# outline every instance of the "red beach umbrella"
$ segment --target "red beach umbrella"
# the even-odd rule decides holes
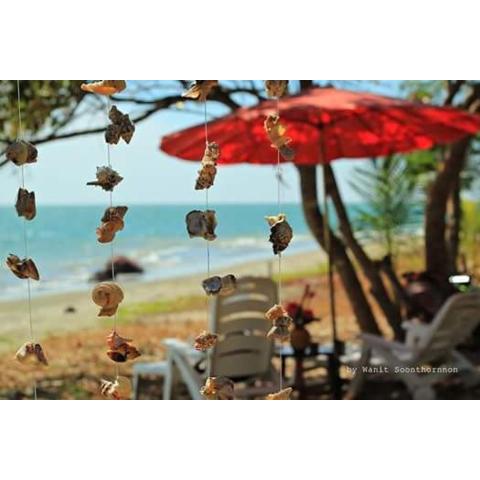
[[[292,146],[296,153],[294,163],[302,165],[310,165],[328,162],[340,158],[368,158],[429,148],[433,146],[451,143],[465,136],[474,134],[480,130],[480,116],[469,114],[454,108],[440,107],[367,93],[354,92],[332,88],[313,88],[299,95],[282,98],[279,102],[281,120],[287,128],[287,134],[292,140]],[[264,130],[263,123],[266,115],[276,112],[276,101],[265,101],[253,107],[239,109],[233,113],[208,124],[209,137],[221,146],[220,164],[248,163],[253,164],[275,164],[276,159]],[[200,161],[205,147],[204,124],[162,137],[161,148],[164,152],[185,160]]]
[[[295,152],[294,164],[303,165],[325,164],[339,158],[369,158],[430,148],[436,145],[448,144],[480,131],[480,117],[454,108],[440,107],[367,93],[349,91],[332,88],[313,88],[295,96],[283,97],[278,104],[282,123],[287,127],[287,136],[292,139],[291,145]],[[263,126],[266,115],[277,113],[277,101],[268,100],[249,108],[242,108],[229,115],[208,123],[209,137],[220,145],[221,153],[218,164],[248,163],[253,164],[277,164],[277,156],[273,154]],[[202,124],[163,137],[160,148],[168,154],[185,160],[200,161],[205,150],[205,130]],[[325,228],[325,243],[329,262],[329,298],[334,348],[332,385],[335,395],[339,397],[338,357],[339,353],[336,331],[335,305],[329,234],[329,228]],[[325,226],[329,226],[327,201],[328,192],[325,184],[323,202]]]

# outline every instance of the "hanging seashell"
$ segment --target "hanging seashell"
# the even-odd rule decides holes
[[[95,181],[88,182],[87,185],[92,186],[100,186],[103,190],[108,191],[112,191],[116,185],[117,185],[124,179],[114,170],[108,166],[97,167],[96,178],[98,179]]]
[[[287,161],[293,161],[295,157],[295,153],[293,149],[288,146],[291,142],[291,138],[286,136],[286,127],[280,123],[280,117],[275,114],[270,114],[266,119],[264,123],[264,128],[270,141],[272,142],[272,147],[278,149],[282,157]]]
[[[110,144],[118,144],[121,137],[127,144],[129,144],[134,133],[135,127],[128,114],[124,114],[113,105],[110,110],[109,114],[109,118],[113,124],[107,126],[105,137],[106,142]]]
[[[80,89],[86,92],[109,96],[113,95],[122,91],[126,89],[126,82],[123,80],[103,80],[87,84],[81,84]]]
[[[95,304],[102,307],[97,316],[112,316],[116,313],[119,304],[123,301],[124,297],[122,289],[114,282],[104,282],[95,286],[92,292],[92,299]]]
[[[119,376],[116,380],[112,382],[107,380],[101,380],[101,394],[106,397],[117,400],[126,400],[131,398],[131,385],[130,381],[127,377]]]
[[[129,343],[133,341],[130,339],[124,338],[117,334],[117,333],[114,329],[107,337],[107,346],[112,350],[116,350],[120,348],[124,345]]]
[[[229,295],[235,291],[236,289],[236,279],[234,275],[233,274],[229,274],[223,277],[222,278],[222,286],[219,293],[220,296],[225,296]]]
[[[113,361],[122,363],[132,359],[136,358],[141,355],[139,351],[132,345],[130,345],[131,339],[124,338],[117,334],[117,333],[114,329],[107,337],[107,345],[109,349],[107,352],[107,354]]]
[[[197,237],[201,237],[209,241],[212,241],[216,239],[215,229],[217,225],[215,210],[209,210],[203,211],[197,210],[193,210],[187,214],[186,218],[187,230],[190,238]]]
[[[7,147],[6,152],[6,158],[11,161],[18,166],[37,162],[38,151],[34,145],[28,142],[21,140],[14,142]]]
[[[266,400],[289,400],[292,392],[294,390],[290,387],[288,387],[277,392],[267,395]]]
[[[111,207],[107,208],[101,220],[102,222],[101,226],[97,228],[96,233],[98,242],[103,243],[108,243],[112,241],[115,237],[116,233],[124,228],[124,217],[127,211],[128,211],[128,207],[124,206],[117,207]]]
[[[284,307],[282,305],[276,304],[268,310],[265,314],[265,318],[270,321],[273,322],[274,320],[284,316],[287,316],[288,314]]]
[[[202,281],[202,286],[207,295],[217,295],[225,296],[231,294],[236,288],[236,279],[234,275],[230,274],[223,277],[217,276],[213,276],[206,279]]]
[[[226,377],[208,377],[204,385],[201,389],[200,392],[202,396],[209,400],[234,400],[234,382],[230,379]]]
[[[39,343],[30,342],[26,342],[19,348],[15,355],[16,359],[21,363],[27,363],[42,364],[48,367],[48,362],[43,350]]]
[[[217,334],[206,332],[208,331],[204,331],[196,337],[194,341],[194,348],[199,351],[205,351],[215,346],[218,338]]]
[[[6,264],[8,267],[18,278],[22,279],[26,279],[39,280],[39,273],[37,268],[35,264],[32,259],[20,259],[17,255],[11,254],[7,257]]]
[[[271,337],[283,341],[288,340],[290,335],[289,328],[293,322],[292,318],[288,315],[287,311],[280,305],[275,305],[268,310],[265,314],[266,319],[272,322],[272,327],[267,334],[267,337]]]
[[[293,231],[291,227],[286,220],[286,215],[282,213],[276,216],[269,216],[265,217],[270,227],[271,234],[270,235],[269,240],[273,245],[273,250],[274,254],[284,251],[288,246],[293,237]]]
[[[216,169],[217,162],[220,156],[220,149],[217,143],[213,142],[209,142],[206,146],[203,157],[201,163],[201,168],[198,172],[198,177],[196,181],[195,189],[198,190],[207,189],[213,186],[215,177],[217,172],[217,167]]]
[[[32,220],[36,216],[35,193],[27,190],[23,188],[19,188],[15,207],[17,212],[18,216],[23,217],[27,220]]]
[[[285,95],[288,87],[288,80],[265,80],[265,86],[266,92],[268,97],[273,98],[279,98]]]
[[[206,101],[209,94],[218,84],[218,80],[196,80],[190,87],[187,91],[182,94],[182,97],[201,101],[202,102]]]

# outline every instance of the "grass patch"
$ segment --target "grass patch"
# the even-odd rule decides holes
[[[274,281],[278,281],[280,276],[282,282],[287,281],[292,281],[299,280],[310,277],[319,275],[323,275],[327,273],[327,266],[326,262],[321,264],[318,264],[311,267],[299,270],[284,272],[279,276],[278,273],[274,274],[272,277]]]
[[[198,309],[205,306],[205,297],[198,295],[192,295],[190,296],[183,296],[170,299],[164,299],[152,302],[141,302],[123,306],[119,310],[117,321],[120,324],[126,324],[134,322],[140,317],[145,317],[152,316],[164,313],[172,313]]]

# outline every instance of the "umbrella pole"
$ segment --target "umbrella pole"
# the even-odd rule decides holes
[[[339,359],[340,353],[340,343],[337,336],[335,293],[333,278],[333,271],[332,250],[330,234],[330,223],[328,201],[329,192],[327,179],[324,165],[322,169],[323,179],[323,201],[324,223],[323,227],[324,233],[324,241],[327,258],[328,296],[329,294],[329,310],[331,322],[332,332],[333,353],[329,360],[329,377],[333,398],[338,399],[342,399],[342,386],[339,369],[340,369],[340,363]]]

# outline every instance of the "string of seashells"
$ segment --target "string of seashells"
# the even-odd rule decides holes
[[[281,343],[288,340],[290,336],[290,328],[293,321],[282,305],[281,288],[282,262],[282,253],[289,245],[293,236],[293,231],[283,212],[276,215],[265,217],[270,228],[270,235],[269,240],[272,244],[273,253],[278,256],[278,304],[271,307],[265,314],[266,319],[272,323],[272,328],[268,331],[267,336]],[[267,115],[264,124],[266,134],[277,154],[277,196],[278,210],[281,210],[281,190],[280,186],[281,176],[281,157],[286,161],[293,161],[296,152],[290,147],[291,140],[286,134],[286,128],[280,121],[279,99],[288,92],[288,80],[265,80],[265,89],[268,97],[276,100],[276,113]],[[283,371],[280,367],[280,391],[271,394],[266,397],[267,400],[288,400],[292,392],[291,387],[283,389]]]
[[[36,215],[35,193],[28,191],[25,187],[25,166],[37,162],[38,152],[35,146],[23,139],[23,133],[21,111],[21,103],[20,80],[17,81],[18,132],[16,140],[7,147],[6,158],[20,168],[21,184],[18,191],[15,207],[18,216],[23,218],[23,230],[25,258],[21,258],[14,254],[9,254],[6,260],[6,265],[17,278],[27,280],[27,300],[30,340],[26,342],[17,350],[15,357],[17,361],[38,366],[48,366],[48,360],[40,343],[36,342],[34,338],[32,314],[31,280],[39,281],[40,277],[38,269],[35,263],[29,256],[29,244],[27,232],[27,221],[33,220]],[[33,389],[33,397],[37,400],[37,391],[36,380],[34,380]]]
[[[110,202],[101,219],[101,224],[96,230],[97,241],[102,244],[110,244],[111,250],[112,281],[99,283],[92,289],[92,301],[100,307],[98,317],[113,317],[113,328],[106,339],[107,350],[106,354],[115,364],[115,378],[111,380],[101,380],[100,391],[104,397],[118,400],[131,398],[131,392],[130,379],[119,375],[118,364],[137,358],[140,354],[137,348],[131,344],[132,340],[120,336],[117,332],[117,312],[120,304],[124,298],[123,290],[115,281],[115,275],[113,242],[117,233],[123,229],[125,225],[124,219],[128,210],[127,206],[113,206],[113,190],[124,178],[112,168],[110,153],[110,146],[118,144],[122,140],[129,145],[135,131],[135,127],[128,115],[123,113],[114,105],[110,106],[110,96],[126,89],[126,82],[122,80],[104,80],[81,85],[82,90],[91,93],[107,96],[107,115],[110,122],[107,126],[105,132],[105,141],[107,145],[107,165],[97,167],[96,180],[88,182],[88,186],[98,186],[109,193]]]
[[[210,256],[209,243],[217,238],[215,231],[217,225],[216,212],[209,208],[208,191],[214,184],[217,171],[217,162],[220,156],[220,149],[217,143],[209,141],[208,136],[207,107],[207,98],[210,92],[217,86],[218,82],[214,80],[196,80],[182,96],[189,99],[196,100],[204,103],[205,143],[205,149],[195,186],[195,190],[205,190],[205,210],[192,210],[186,216],[185,220],[189,238],[202,237],[207,243],[207,277],[202,282],[202,286],[207,296],[207,317],[209,304],[208,297],[217,295],[222,296],[230,295],[236,288],[236,277],[231,274],[221,277],[217,275],[210,276]],[[211,333],[204,331],[195,338],[194,348],[207,354],[207,377],[205,383],[200,392],[204,398],[212,400],[229,400],[234,399],[234,384],[232,380],[225,377],[211,377],[211,360],[210,353],[217,343],[218,337],[215,333]]]

